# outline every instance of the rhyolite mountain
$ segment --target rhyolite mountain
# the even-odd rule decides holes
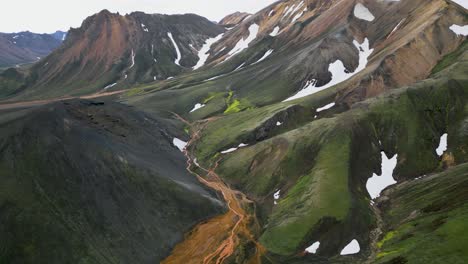
[[[26,31],[27,32],[11,33],[0,33],[0,68],[8,67],[12,67],[23,64],[35,62],[48,55],[54,50],[61,45],[62,42],[67,33],[60,31],[58,31],[52,34],[38,34]]]
[[[71,31],[63,47],[52,54],[46,67],[43,60],[29,70],[10,69],[0,77],[15,104],[1,104],[0,176],[5,184],[0,199],[0,236],[10,238],[1,244],[0,259],[8,263],[62,263],[70,262],[127,263],[132,255],[137,263],[289,263],[467,263],[468,194],[468,46],[467,41],[468,13],[463,1],[439,0],[285,0],[276,2],[251,16],[239,13],[229,16],[218,25],[206,22],[215,29],[195,43],[179,40],[173,32],[174,42],[193,45],[193,61],[182,46],[179,56],[166,29],[152,39],[170,45],[154,46],[154,54],[168,54],[167,67],[179,69],[156,78],[145,70],[135,71],[139,61],[154,60],[146,42],[123,41],[120,54],[116,47],[100,48],[87,42],[80,47],[80,71],[63,71],[72,61],[62,50],[78,41]],[[122,16],[104,11],[85,21],[80,30],[91,33],[90,25],[100,28],[115,18],[128,29],[127,22],[143,33],[151,34],[150,22],[136,19],[161,16],[138,13]],[[122,90],[122,93],[91,100],[43,101],[28,107],[19,100],[55,98],[74,94],[67,85],[81,80],[90,84],[89,89],[77,88],[76,94]],[[93,68],[96,60],[109,61],[115,51],[124,66],[115,71],[115,79],[80,79],[91,66],[89,76],[110,75],[107,68]],[[118,35],[110,26],[93,37],[103,39]],[[162,236],[171,238],[150,251],[154,241]],[[184,152],[179,151],[181,140],[189,142]],[[146,48],[137,48],[135,43],[146,43]],[[226,207],[219,204],[219,198],[225,199]],[[124,220],[114,216],[121,210]],[[82,58],[94,58],[84,65]],[[156,209],[158,214],[145,217]],[[144,52],[139,59],[137,50]]]
[[[219,24],[230,27],[237,25],[251,15],[251,14],[244,12],[236,12],[229,15],[228,15],[219,21]]]
[[[134,84],[152,82],[156,80],[164,80],[190,70],[198,61],[198,51],[207,39],[216,36],[225,31],[224,27],[216,24],[202,17],[193,14],[179,15],[170,15],[148,14],[137,12],[123,16],[105,10],[86,19],[80,28],[71,29],[63,45],[49,56],[35,65],[30,72],[27,84],[28,89],[24,91],[23,97],[51,97],[66,94],[84,94],[104,90],[129,87]]]

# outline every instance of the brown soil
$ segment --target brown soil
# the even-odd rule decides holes
[[[196,176],[202,183],[223,195],[229,209],[227,213],[209,220],[198,225],[188,234],[183,242],[176,246],[171,255],[162,262],[163,264],[178,263],[213,263],[220,264],[224,262],[235,254],[240,242],[246,245],[246,240],[255,246],[255,254],[247,259],[237,260],[236,261],[245,261],[245,263],[261,263],[261,256],[264,255],[265,250],[256,240],[259,227],[255,214],[250,213],[245,209],[254,207],[254,203],[247,198],[243,193],[232,189],[227,186],[215,171],[219,165],[220,159],[210,169],[206,169],[192,161],[193,157],[187,149],[185,153],[187,160],[187,170]],[[200,136],[201,131],[213,118],[198,122],[195,124],[188,123],[179,116],[177,117],[189,125],[195,130],[187,147],[188,150]],[[202,176],[195,171],[200,171],[205,176]]]

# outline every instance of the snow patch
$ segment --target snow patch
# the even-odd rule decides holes
[[[177,44],[173,37],[172,33],[170,32],[167,33],[167,34],[176,50],[177,57],[176,57],[175,61],[174,61],[176,65],[181,66],[180,63],[181,57],[181,53]]]
[[[241,69],[242,69],[245,64],[245,62],[243,63],[236,68],[233,72],[235,72]]]
[[[439,145],[437,149],[436,148],[436,152],[440,158],[447,150],[448,144],[448,142],[447,144],[448,134],[446,133],[441,136]]]
[[[102,89],[106,90],[109,89],[115,86],[116,85],[118,84],[116,83],[114,83],[112,84],[108,85]]]
[[[131,69],[135,66],[135,54],[133,49],[132,48],[131,57],[131,62],[132,62],[130,67],[128,68]]]
[[[279,121],[276,123],[276,126],[281,126],[283,123]]]
[[[345,255],[349,255],[356,254],[360,252],[360,247],[359,242],[355,239],[354,239],[341,251],[340,255],[344,256]]]
[[[334,62],[329,65],[329,71],[332,75],[332,80],[324,86],[318,87],[316,85],[318,81],[314,79],[307,82],[304,88],[295,95],[283,101],[290,101],[314,94],[321,91],[336,85],[349,79],[353,76],[361,71],[366,67],[369,57],[373,51],[369,46],[369,40],[366,38],[362,44],[359,44],[355,39],[353,42],[359,53],[359,64],[356,70],[352,73],[347,72],[342,61],[338,60]]]
[[[329,109],[335,106],[335,102],[331,103],[317,109],[316,112],[318,113]]]
[[[194,107],[190,112],[190,113],[195,112],[197,110],[202,108],[206,106],[207,105],[203,104],[197,103],[197,105],[196,103]]]
[[[148,28],[142,23],[141,22],[141,26],[143,30],[143,31],[148,32],[149,32]]]
[[[302,17],[305,12],[307,11],[307,7],[305,8],[304,8],[302,12],[296,14],[293,18],[291,22],[291,23],[295,23],[298,19]]]
[[[369,9],[360,3],[359,3],[355,5],[354,12],[354,16],[360,19],[368,21],[373,21],[375,18],[373,14],[369,11]]]
[[[254,23],[249,28],[249,34],[246,39],[242,38],[241,38],[232,50],[228,53],[230,55],[223,61],[225,61],[231,58],[237,54],[241,52],[248,47],[251,42],[256,39],[259,30],[259,26],[258,25]]]
[[[382,163],[381,165],[382,175],[377,175],[374,173],[372,177],[368,179],[367,184],[366,182],[366,187],[372,199],[378,198],[383,190],[389,186],[397,183],[393,177],[393,173],[395,168],[396,168],[398,155],[397,154],[390,159],[386,156],[385,152],[381,152]]]
[[[209,56],[209,52],[212,45],[218,41],[223,37],[224,33],[212,38],[210,38],[206,40],[204,45],[202,47],[198,53],[199,60],[193,69],[195,70],[203,66],[207,60]]]
[[[306,248],[305,250],[307,253],[316,254],[317,250],[319,249],[320,243],[321,242],[316,241],[318,242],[313,243],[310,247]]]
[[[402,19],[395,27],[392,31],[388,36],[387,38],[391,36],[394,32],[398,30],[400,26],[406,19]]]
[[[453,24],[455,25],[450,26],[450,30],[452,30],[455,34],[464,36],[468,36],[468,25],[462,26],[457,25]]]
[[[231,153],[239,149],[240,148],[242,148],[248,146],[247,144],[242,143],[236,148],[231,148],[227,150],[223,151],[221,151],[222,154],[226,154]]]
[[[279,191],[275,192],[273,196],[274,200],[274,204],[276,205],[278,200],[280,199],[280,196],[281,190],[277,190]]]
[[[174,138],[173,141],[173,145],[175,146],[182,152],[184,151],[188,143],[181,140],[177,138]]]
[[[252,64],[253,65],[258,63],[264,60],[273,53],[273,51],[275,50],[271,49],[266,52],[265,53],[259,60]]]
[[[270,34],[270,36],[274,37],[277,36],[280,30],[280,27],[278,26],[276,26]]]

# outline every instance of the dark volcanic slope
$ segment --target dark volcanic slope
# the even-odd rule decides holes
[[[129,108],[115,103],[95,103],[88,101],[68,101],[31,110],[4,112],[0,115],[0,214],[0,263],[158,263],[194,224],[221,211],[222,206],[215,196],[202,187],[185,169],[185,158],[172,144],[172,139],[161,123]]]
[[[14,66],[20,64],[35,62],[51,53],[55,49],[60,46],[63,40],[64,32],[57,31],[55,34],[37,34],[29,32],[11,33],[0,33],[0,67],[5,67]]]
[[[33,68],[28,88],[24,96],[43,97],[60,96],[66,94],[83,94],[111,88],[128,87],[134,84],[166,79],[185,71],[189,71],[198,61],[198,51],[203,45],[206,39],[216,36],[225,31],[224,27],[211,22],[205,18],[193,14],[179,15],[150,15],[139,12],[124,16],[113,14],[106,10],[86,19],[79,29],[71,29],[63,46]]]

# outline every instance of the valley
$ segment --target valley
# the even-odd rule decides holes
[[[468,13],[465,1],[438,0],[280,0],[256,12],[235,12],[216,22],[195,14],[170,15],[135,12],[124,15],[103,10],[85,19],[80,27],[71,29],[64,42],[48,55],[31,65],[6,69],[0,75],[0,238],[0,263],[93,263],[236,264],[376,263],[383,264],[467,263],[468,193]]]

